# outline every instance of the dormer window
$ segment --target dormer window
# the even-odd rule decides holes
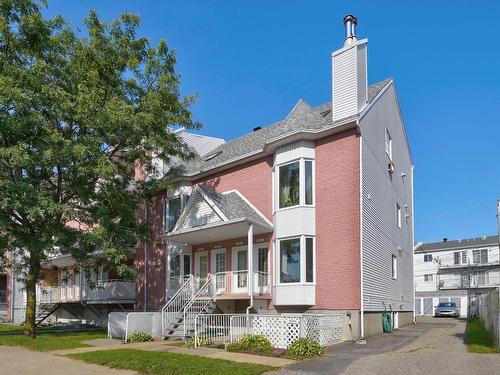
[[[388,129],[386,127],[385,132],[385,150],[387,155],[392,162],[392,138]]]

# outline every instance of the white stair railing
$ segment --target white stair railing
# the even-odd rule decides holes
[[[194,276],[190,275],[176,293],[169,300],[162,309],[162,333],[164,336],[168,327],[179,315],[187,304],[192,301],[194,292],[193,277]]]
[[[197,316],[211,303],[213,302],[215,291],[215,278],[213,274],[211,274],[201,288],[197,292],[193,297],[189,303],[184,307],[183,314],[184,335],[188,334],[187,333],[187,329],[193,325]]]

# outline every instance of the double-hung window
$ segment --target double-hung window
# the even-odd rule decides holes
[[[433,274],[425,274],[424,277],[424,281],[427,282],[432,282],[433,280]]]
[[[279,180],[278,183],[278,208],[283,208],[301,205],[313,205],[313,193],[314,189],[313,182],[313,161],[302,159],[278,167]]]
[[[397,257],[396,255],[392,255],[392,277],[393,279],[397,279]]]
[[[166,201],[165,212],[166,212],[165,219],[165,228],[167,232],[171,232],[175,226],[183,210],[189,196],[185,195],[179,195],[174,197],[170,198]]]
[[[314,238],[302,236],[301,237],[279,240],[279,283],[314,283]]]
[[[398,202],[397,204],[396,202],[396,223],[399,229],[400,227],[401,229],[402,224],[401,207]]]
[[[392,138],[388,129],[386,127],[385,132],[385,150],[387,155],[390,161],[391,160],[392,162]]]
[[[483,249],[481,250],[473,250],[473,263],[478,264],[483,264],[488,263],[488,249]]]
[[[424,262],[432,262],[432,254],[425,254],[424,257]]]

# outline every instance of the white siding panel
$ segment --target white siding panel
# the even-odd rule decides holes
[[[306,140],[301,140],[279,147],[275,152],[275,165],[286,163],[290,161],[296,160],[302,157],[310,159],[314,159],[315,155],[315,147],[314,142]]]
[[[358,107],[357,92],[357,47],[353,46],[352,48],[347,49],[333,57],[333,115],[334,121],[340,119],[357,114]]]
[[[399,116],[394,88],[391,86],[360,122],[363,145],[362,165],[363,180],[362,192],[363,258],[363,268],[364,308],[368,311],[379,311],[391,306],[393,310],[413,311],[413,253],[412,220],[413,211],[411,195],[411,169],[412,165],[404,134],[403,125]],[[385,152],[385,128],[388,128],[393,140],[393,159],[395,170],[391,177],[387,170],[388,157]],[[392,279],[392,255],[396,255],[398,260],[398,276],[396,280]],[[396,226],[396,202],[400,204],[402,211],[402,228]],[[407,204],[409,217],[405,218],[405,205]]]
[[[315,209],[312,207],[306,207],[300,206],[277,211],[274,216],[275,224],[275,238],[281,238],[302,235],[310,235],[315,236]]]
[[[315,285],[303,285],[291,284],[289,285],[278,285],[274,287],[274,304],[283,306],[284,305],[309,305],[311,306],[315,304]]]
[[[196,227],[208,224],[223,221],[206,201],[201,194],[198,194],[190,209],[188,214],[183,223],[181,228],[178,229],[182,230],[187,229],[192,227]]]

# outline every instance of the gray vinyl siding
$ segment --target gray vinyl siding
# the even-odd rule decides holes
[[[413,212],[411,192],[411,172],[412,161],[405,137],[404,126],[400,117],[394,86],[392,83],[360,122],[362,138],[362,213],[363,293],[364,310],[369,311],[393,310],[400,311],[413,311],[413,257],[412,218]],[[389,130],[392,140],[392,158],[395,168],[391,179],[388,172],[388,157],[385,150],[385,128]],[[392,277],[392,255],[396,256],[398,261],[396,281]],[[401,228],[397,227],[396,214],[396,201],[401,206]],[[405,218],[405,205],[408,205],[409,217]],[[407,177],[402,177],[403,172]],[[403,250],[398,252],[398,247]]]

